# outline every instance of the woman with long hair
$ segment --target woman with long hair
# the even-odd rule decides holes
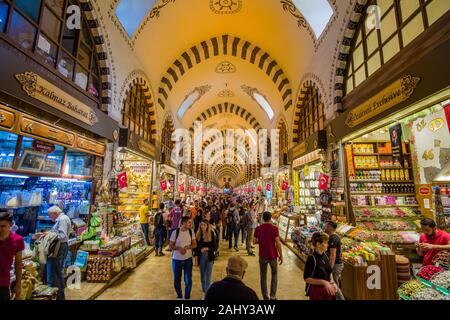
[[[215,244],[215,233],[213,229],[211,229],[215,227],[210,224],[208,220],[205,219],[201,221],[199,229],[196,235],[197,243],[197,256],[199,260],[201,283],[203,292],[206,293],[210,286],[211,282],[212,270],[215,258],[214,248]]]
[[[304,274],[304,279],[306,283],[306,294],[309,296],[310,300],[336,300],[337,287],[332,277],[332,270],[329,258],[327,254],[328,242],[329,237],[326,233],[317,232],[312,235],[311,243],[315,251],[308,258],[305,265]]]

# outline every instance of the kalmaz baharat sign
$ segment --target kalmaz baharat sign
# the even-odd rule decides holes
[[[98,119],[94,111],[89,107],[49,82],[32,72],[24,72],[26,73],[16,74],[15,76],[28,96],[32,97],[77,119],[92,126],[98,122]]]
[[[392,84],[381,92],[350,112],[346,120],[346,125],[351,128],[356,126],[393,107],[402,102],[410,98],[419,82],[420,82],[420,78],[408,75],[401,78],[401,79]]]

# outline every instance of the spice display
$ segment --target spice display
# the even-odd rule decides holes
[[[417,276],[424,279],[428,281],[437,273],[439,273],[444,271],[446,270],[441,267],[438,267],[430,265],[429,266],[425,266],[421,268],[421,269],[417,274]]]

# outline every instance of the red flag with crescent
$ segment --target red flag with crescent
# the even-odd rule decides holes
[[[120,190],[127,187],[127,176],[126,172],[122,172],[117,175],[117,177]]]

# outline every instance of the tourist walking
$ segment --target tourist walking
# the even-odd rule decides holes
[[[277,284],[278,260],[281,266],[283,260],[282,245],[279,236],[279,231],[277,227],[273,225],[271,221],[272,215],[271,213],[267,211],[263,213],[263,223],[255,229],[254,243],[259,245],[259,255],[260,275],[261,289],[264,300],[276,300]],[[267,268],[270,264],[271,274],[271,280],[270,297],[267,288]]]
[[[164,256],[164,254],[162,250],[166,231],[166,227],[164,223],[164,219],[163,215],[165,206],[163,202],[159,204],[159,209],[156,213],[154,217],[154,238],[155,256]]]
[[[253,256],[255,255],[253,251],[254,245],[253,247],[254,233],[257,226],[257,220],[255,211],[250,205],[249,209],[246,214],[247,236],[246,248],[248,255]]]
[[[188,301],[191,297],[192,283],[192,277],[193,259],[192,252],[196,245],[196,240],[193,234],[192,227],[192,223],[190,217],[182,217],[180,221],[181,227],[173,231],[170,238],[170,247],[173,252],[172,261],[172,266],[174,277],[174,287],[177,294],[177,299],[183,299],[181,280],[184,274],[185,290],[184,298]]]
[[[237,253],[239,250],[238,246],[239,230],[239,225],[240,219],[239,212],[235,206],[234,204],[230,204],[227,214],[227,236],[229,243],[229,249],[233,248],[232,247],[233,241],[233,235],[234,237],[234,248]]]
[[[209,288],[211,284],[211,279],[213,266],[215,258],[216,245],[216,236],[212,225],[205,219],[200,223],[200,227],[196,235],[197,245],[196,251],[199,262],[201,283],[203,293],[205,294]]]
[[[139,208],[139,217],[140,223],[144,236],[145,241],[147,246],[150,246],[149,231],[149,208],[148,203],[149,205],[149,201],[148,199],[144,199],[143,201],[143,205]]]

